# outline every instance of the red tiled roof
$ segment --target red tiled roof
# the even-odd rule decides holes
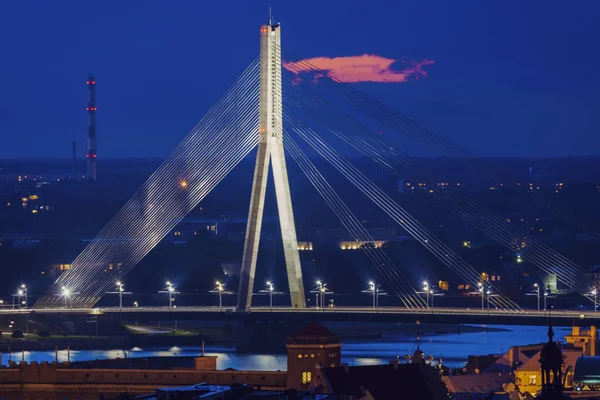
[[[314,320],[307,325],[298,332],[296,333],[296,337],[300,336],[323,337],[335,337],[336,335],[322,325]]]
[[[565,370],[569,367],[575,368],[576,361],[583,352],[580,350],[575,350],[570,349],[562,351],[563,357],[563,369]],[[517,369],[520,370],[526,371],[533,370],[538,370],[542,367],[539,361],[541,355],[541,351],[532,357],[519,368]]]
[[[451,393],[485,393],[503,391],[503,385],[514,382],[514,376],[510,373],[502,373],[494,372],[492,373],[486,373],[470,375],[464,375],[444,376],[443,380]]]

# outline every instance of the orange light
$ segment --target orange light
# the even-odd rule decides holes
[[[180,184],[180,185],[182,188],[186,188],[188,185],[189,184],[185,181],[181,181]]]

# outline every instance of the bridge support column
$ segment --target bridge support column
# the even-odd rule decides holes
[[[251,306],[264,206],[265,197],[270,161],[272,164],[277,203],[292,307],[305,308],[306,304],[290,191],[284,152],[282,118],[281,53],[280,24],[269,23],[260,27],[260,71],[259,142],[256,160],[241,270],[238,303],[238,310],[248,310]]]

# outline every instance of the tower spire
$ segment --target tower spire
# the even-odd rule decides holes
[[[260,30],[260,86],[258,144],[256,160],[240,276],[238,304],[238,310],[242,311],[251,308],[253,288],[260,237],[269,167],[271,163],[275,187],[276,198],[292,307],[297,308],[305,308],[306,304],[290,190],[284,151],[282,113],[281,49],[280,26],[272,24],[272,16],[270,11],[270,25],[261,25]]]

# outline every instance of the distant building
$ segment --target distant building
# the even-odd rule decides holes
[[[331,367],[335,367],[341,365],[341,340],[326,328],[318,323],[314,321],[298,332],[295,336],[288,338],[286,345],[287,351],[288,372],[287,387],[302,390],[307,390],[314,385],[316,381],[314,379],[316,374],[317,364]]]
[[[447,389],[441,378],[438,370],[421,362],[415,362],[408,364],[400,364],[396,360],[387,365],[357,366],[351,366],[326,367],[319,365],[316,379],[320,385],[313,390],[317,393],[335,394],[341,399],[356,400],[389,400],[394,399],[445,400],[449,398]]]
[[[573,379],[573,386],[576,391],[589,392],[600,392],[600,356],[590,357],[592,356],[582,356],[576,361]],[[600,397],[600,395],[596,394]]]

